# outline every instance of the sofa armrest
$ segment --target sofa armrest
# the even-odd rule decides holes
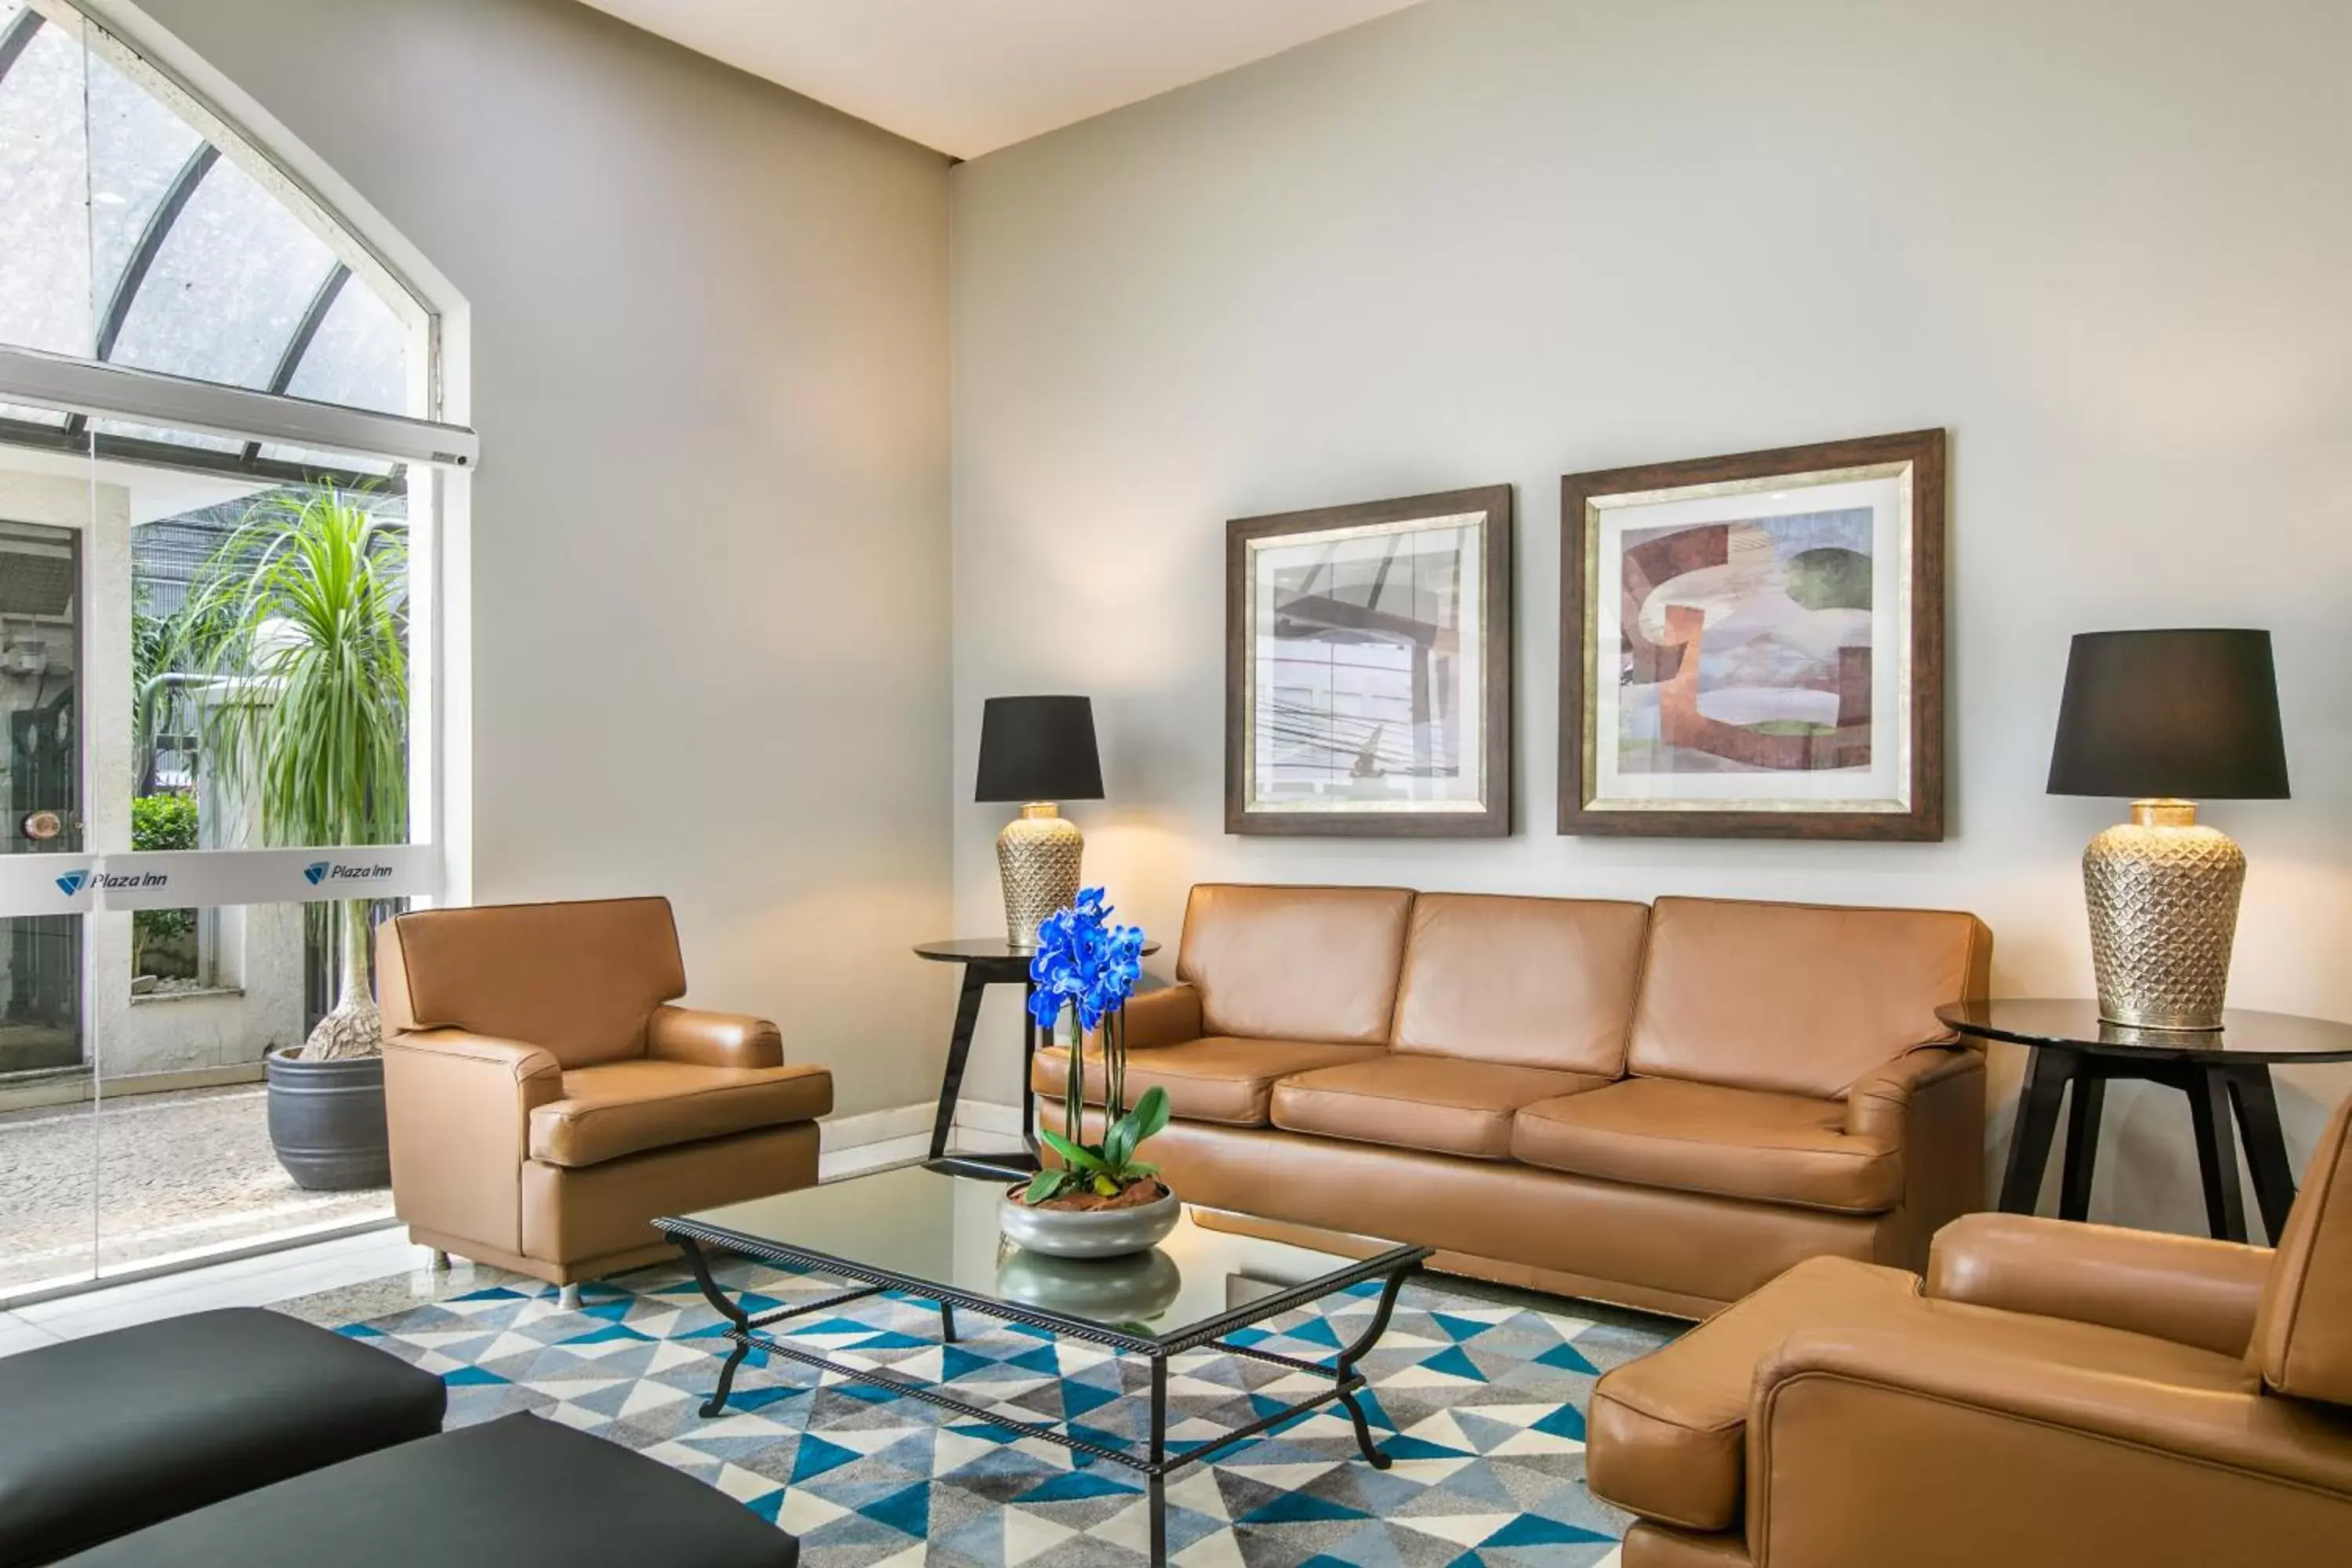
[[[780,1030],[772,1021],[752,1016],[664,1005],[656,1008],[648,1022],[647,1056],[657,1059],[707,1067],[756,1068],[781,1067],[784,1059]]]
[[[562,1067],[551,1054],[532,1045],[450,1028],[398,1034],[384,1046],[384,1078],[395,1210],[401,1220],[446,1238],[478,1241],[513,1254],[520,1254],[520,1173],[527,1155],[529,1119],[533,1110],[562,1098]]]
[[[1847,1133],[1861,1136],[1877,1136],[1900,1141],[1914,1098],[1923,1091],[1960,1075],[1982,1075],[1983,1059],[1979,1052],[1967,1047],[1931,1045],[1916,1047],[1864,1076],[1847,1089]]]
[[[1161,1047],[1182,1044],[1201,1037],[1202,1029],[1201,997],[1192,984],[1181,984],[1132,995],[1124,1005],[1127,1047],[1131,1050]],[[1090,1055],[1100,1051],[1097,1031],[1088,1033],[1087,1045]]]
[[[2232,1356],[2245,1354],[2270,1269],[2272,1250],[2232,1242],[2014,1215],[1986,1213],[1966,1215],[1942,1227],[1931,1245],[1927,1290],[1934,1298],[2092,1323],[2147,1334]]]
[[[2179,1377],[2070,1363],[2012,1318],[1956,1312],[1922,1299],[1915,1323],[1798,1330],[1759,1364],[1748,1423],[1748,1541],[1757,1563],[1877,1563],[1901,1560],[1904,1541],[1933,1540],[1937,1561],[2000,1563],[2007,1568],[2075,1568],[2094,1541],[2097,1562],[2207,1561],[2200,1538],[2231,1560],[2314,1563],[2334,1560],[2319,1552],[2270,1553],[2265,1546],[2289,1541],[2333,1552],[2352,1523],[2352,1427],[2323,1407],[2263,1394],[2250,1376],[2236,1384],[2188,1352]]]

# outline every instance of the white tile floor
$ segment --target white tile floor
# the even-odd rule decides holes
[[[430,1268],[430,1250],[409,1243],[404,1227],[394,1226],[0,1311],[0,1356],[65,1339],[214,1308],[268,1305]],[[827,1179],[922,1156],[928,1146],[927,1136],[917,1134],[828,1152],[821,1161],[821,1175]]]

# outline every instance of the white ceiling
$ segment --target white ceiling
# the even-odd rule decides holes
[[[947,153],[966,159],[1211,76],[1413,4],[1415,0],[585,0],[600,10]]]

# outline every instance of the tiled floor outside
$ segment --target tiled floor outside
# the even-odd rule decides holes
[[[257,1085],[136,1096],[0,1114],[0,1294],[90,1276],[94,1254],[101,1272],[115,1273],[179,1256],[246,1245],[285,1231],[325,1228],[389,1215],[389,1190],[305,1193],[284,1173],[271,1150],[267,1128],[265,1089]]]

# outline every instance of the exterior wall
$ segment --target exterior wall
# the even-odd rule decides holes
[[[1970,908],[1994,928],[1999,994],[2084,994],[2091,982],[2077,858],[2123,805],[2042,793],[2070,633],[2132,626],[2253,625],[2274,630],[2295,799],[2208,807],[2251,858],[2231,997],[2237,1004],[2352,1019],[2352,878],[2345,586],[2352,565],[2352,206],[2343,200],[2352,11],[2334,0],[1933,5],[1433,1],[1215,79],[973,161],[954,172],[955,787],[970,784],[984,696],[1085,690],[1096,697],[1109,798],[1069,808],[1088,835],[1087,874],[1174,950],[1185,889],[1198,879],[1311,880],[1639,899],[1671,892]],[[1906,847],[1580,839],[1553,834],[1561,474],[1933,426],[1951,431],[1949,841]],[[1224,520],[1509,480],[1517,500],[1517,837],[1475,843],[1246,839],[1222,832]],[[2126,1223],[2202,1228],[2188,1117],[2178,1094],[2116,1087],[2094,1211]],[[998,911],[991,843],[1004,808],[957,807],[957,924],[985,931]],[[2289,1074],[2283,1111],[2298,1157],[2352,1072]],[[1010,995],[991,1000],[979,1092],[1011,1099],[1015,1024]],[[1994,1154],[2002,1152],[2021,1053],[1993,1053]]]

